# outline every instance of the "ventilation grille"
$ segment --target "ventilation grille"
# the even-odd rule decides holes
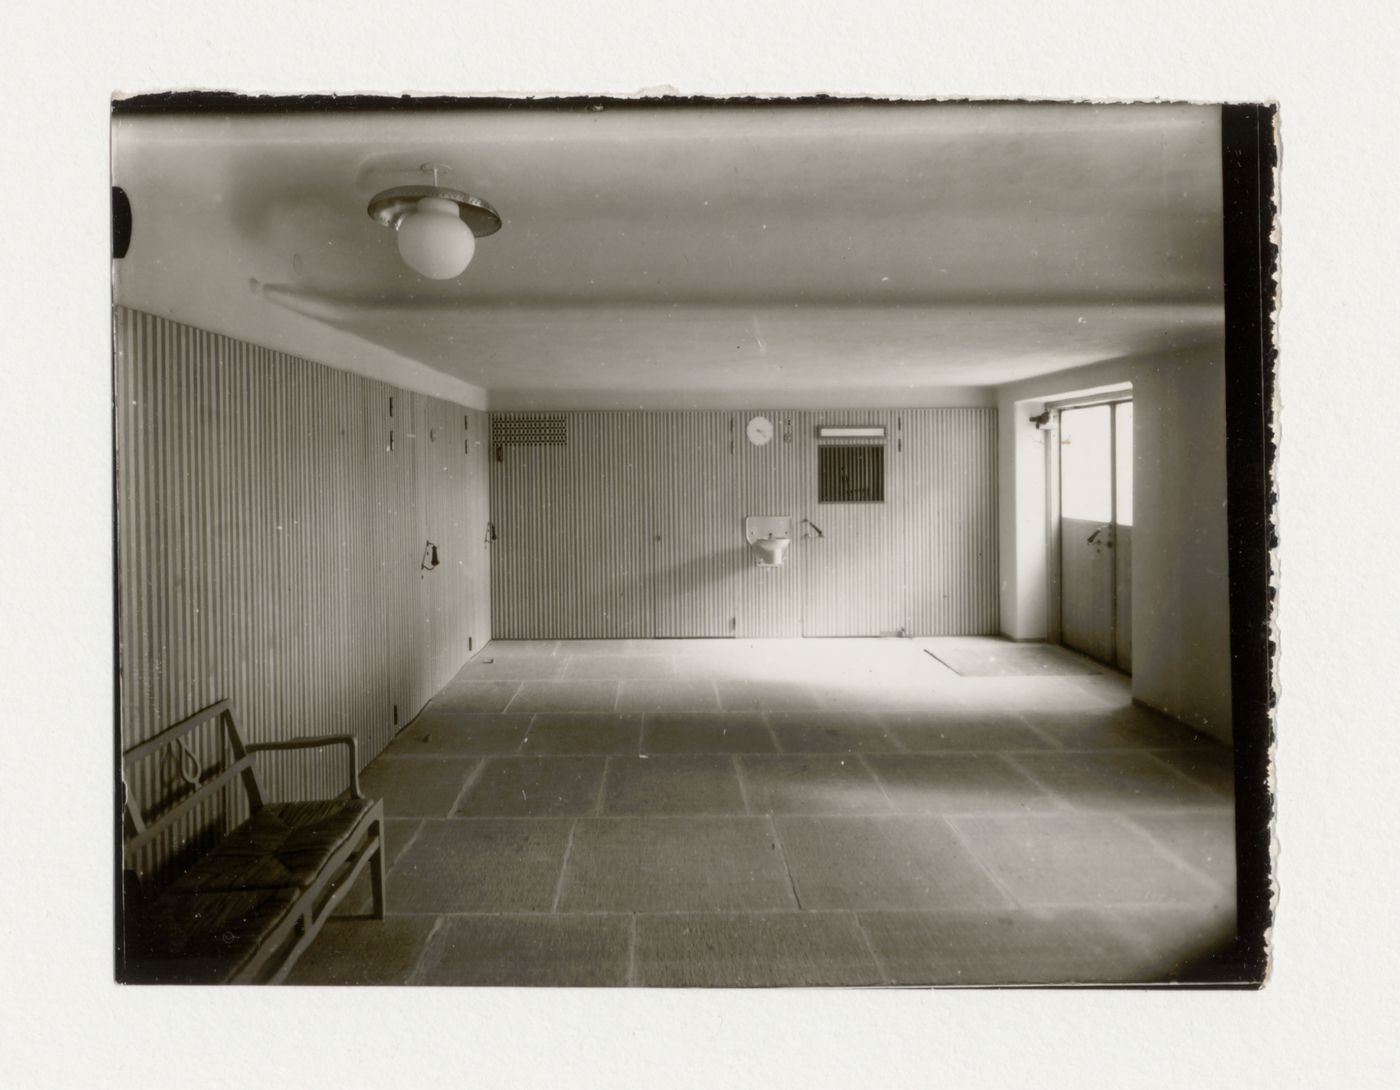
[[[542,416],[496,418],[492,419],[492,444],[499,445],[567,446],[567,422],[563,415]]]
[[[818,446],[819,503],[884,503],[884,446]]]

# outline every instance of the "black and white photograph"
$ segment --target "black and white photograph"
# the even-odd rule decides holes
[[[120,797],[116,976],[122,983],[672,988],[1260,985],[1266,972],[1269,889],[1271,326],[1276,109],[1266,105],[839,99],[265,97],[191,92],[115,98],[112,111],[114,468]]]
[[[335,0],[139,0],[108,7],[59,1],[9,10],[0,44],[4,425],[0,427],[0,825],[4,838],[0,1083],[35,1090],[320,1090],[1161,1090],[1390,1090],[1400,1069],[1395,697],[1400,512],[1387,487],[1400,458],[1398,127],[1390,120],[1400,6],[1132,0],[789,0],[623,3]]]

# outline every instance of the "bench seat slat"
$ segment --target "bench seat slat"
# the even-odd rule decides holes
[[[287,803],[265,805],[186,871],[170,888],[170,893],[183,894],[288,887],[307,888],[333,853],[350,836],[359,820],[373,807],[373,800],[360,799]]]
[[[225,981],[245,965],[293,910],[300,897],[300,889],[284,888],[183,895],[167,893],[156,901],[142,924],[141,958],[136,964],[142,977],[155,983],[212,983]]]

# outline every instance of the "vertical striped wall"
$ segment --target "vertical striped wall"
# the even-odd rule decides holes
[[[700,411],[524,413],[493,414],[493,420],[560,414],[568,421],[566,445],[494,447],[490,461],[492,517],[499,531],[492,562],[492,629],[501,638],[598,638],[700,636],[796,636],[988,634],[997,632],[996,409],[969,408],[872,411]],[[887,429],[885,504],[818,504],[816,428],[822,424],[883,424]],[[742,536],[745,515],[792,515],[797,538],[782,569],[759,569]],[[775,422],[775,438],[757,448],[745,438],[745,424],[758,413]],[[822,529],[822,537],[800,523],[803,517]]]
[[[447,681],[490,636],[486,414],[140,312],[118,308],[115,315],[118,602],[122,749],[128,748],[212,702],[230,697],[245,740],[272,740],[312,734],[349,733],[358,737],[362,764],[377,754],[401,726]],[[261,757],[260,780],[271,799],[330,797],[345,787],[342,751]],[[227,813],[206,813],[151,850],[144,869],[156,869],[198,838],[201,825],[220,826],[238,815],[230,792]],[[173,788],[173,767],[148,763],[127,787],[147,807]],[[420,563],[428,540],[438,544],[440,567],[423,572]],[[213,737],[200,739],[205,761],[216,757]]]

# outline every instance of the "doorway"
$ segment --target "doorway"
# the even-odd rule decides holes
[[[1123,398],[1057,408],[1058,491],[1059,633],[1063,645],[1130,674],[1131,670],[1131,579],[1133,479],[1133,401]]]

